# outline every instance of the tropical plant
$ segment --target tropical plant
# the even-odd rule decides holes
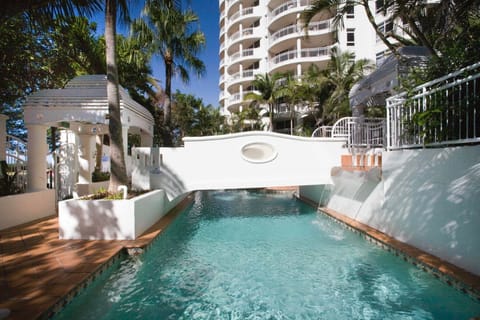
[[[323,104],[323,124],[332,123],[342,117],[350,115],[349,96],[349,92],[353,85],[364,77],[367,72],[373,68],[369,61],[365,59],[355,60],[354,54],[350,52],[343,52],[334,49],[331,54],[330,61],[327,68],[323,73],[322,83],[329,88],[329,96]]]
[[[176,146],[181,145],[183,136],[198,136],[215,135],[224,132],[224,118],[220,113],[219,109],[209,105],[205,106],[201,98],[198,98],[190,94],[184,94],[177,90],[173,97],[172,112],[173,141]]]
[[[285,75],[285,78],[281,80],[282,84],[279,88],[277,94],[279,101],[287,104],[289,108],[290,118],[290,134],[293,135],[294,134],[295,120],[295,111],[294,109],[296,105],[302,104],[305,99],[306,95],[305,89],[308,87],[302,85],[302,83],[295,77],[291,75]]]
[[[62,0],[44,0],[28,1],[4,0],[2,3],[2,9],[0,12],[0,21],[5,22],[12,18],[17,18],[22,15],[27,17],[30,21],[34,21],[42,26],[50,26],[53,19],[71,18],[78,15],[85,16],[92,16],[94,12],[100,10],[102,6],[102,0],[72,0],[68,1]],[[30,25],[35,27],[35,24]]]
[[[266,104],[269,111],[270,124],[269,125],[269,131],[273,131],[273,124],[274,104],[278,96],[280,88],[279,80],[285,77],[285,75],[279,73],[275,73],[272,75],[266,74],[257,74],[252,82],[252,85],[255,91],[247,93],[244,97],[244,101],[251,100],[253,104],[260,105],[264,105]]]
[[[205,35],[199,29],[192,29],[194,24],[198,21],[197,15],[190,10],[183,11],[179,10],[178,5],[171,1],[152,0],[147,2],[143,11],[143,17],[134,21],[132,25],[132,33],[151,50],[152,54],[160,56],[165,66],[165,100],[163,106],[163,144],[167,146],[172,146],[171,125],[171,102],[172,98],[171,87],[171,82],[174,75],[179,75],[182,80],[187,84],[189,80],[189,71],[194,71],[199,77],[205,73],[205,65],[197,56],[200,51],[205,47]],[[156,123],[156,135],[161,134],[160,129],[160,124]]]
[[[13,168],[3,159],[0,163],[0,196],[10,195],[13,194],[20,193],[21,189],[17,186],[16,179],[18,172]]]

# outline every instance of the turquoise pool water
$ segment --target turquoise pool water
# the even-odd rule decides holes
[[[56,319],[457,319],[469,319],[480,314],[480,304],[399,258],[372,244],[304,204],[285,195],[243,191],[197,193],[193,206],[187,210],[166,230],[146,253],[138,258],[121,261],[105,273],[61,312]]]

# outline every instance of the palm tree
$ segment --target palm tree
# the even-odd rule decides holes
[[[267,104],[269,112],[270,126],[269,131],[273,131],[273,109],[275,100],[278,98],[279,90],[279,80],[286,76],[279,73],[275,73],[271,76],[267,73],[263,74],[257,74],[252,82],[254,89],[260,93],[253,92],[249,92],[244,96],[244,100],[253,100],[254,103],[261,104]]]
[[[176,4],[169,1],[152,0],[146,3],[143,13],[143,19],[135,20],[132,26],[132,32],[149,47],[152,53],[161,57],[165,66],[165,101],[163,110],[164,116],[163,122],[164,128],[163,141],[166,146],[172,146],[171,125],[171,102],[172,98],[171,85],[172,78],[175,74],[179,75],[183,82],[188,83],[189,79],[189,70],[194,71],[198,76],[202,76],[205,72],[205,64],[196,56],[204,47],[206,42],[204,33],[199,30],[191,30],[193,24],[198,21],[198,16],[190,10],[181,12]],[[158,136],[158,129],[160,125],[156,124]]]
[[[117,2],[117,0],[106,0],[105,9],[105,33],[106,53],[107,75],[107,93],[109,116],[110,152],[111,170],[109,186],[109,192],[113,193],[117,192],[119,185],[128,185],[128,180],[125,159],[123,143],[120,107],[119,85],[118,70],[116,58],[116,36],[117,8],[121,8],[122,17],[124,21],[128,20],[128,10],[125,1]]]
[[[330,93],[329,97],[325,102],[323,116],[324,120],[329,120],[329,122],[333,122],[342,117],[350,114],[349,101],[349,93],[353,85],[364,77],[366,73],[373,68],[369,60],[363,59],[355,61],[355,55],[350,52],[343,52],[335,50],[332,50],[330,61],[328,66],[323,75],[323,83],[330,88]]]
[[[302,76],[301,83],[301,90],[303,97],[304,103],[310,106],[311,111],[312,109],[312,114],[315,118],[316,124],[323,116],[323,104],[328,98],[330,94],[331,90],[331,85],[327,78],[323,76],[324,72],[315,64],[311,64],[307,70]]]
[[[277,95],[279,99],[288,105],[290,110],[290,134],[293,135],[295,123],[295,112],[294,107],[299,104],[304,102],[306,97],[305,87],[302,84],[297,78],[291,75],[286,75],[286,78],[282,80],[283,85],[279,87]]]
[[[30,1],[4,0],[2,3],[2,9],[0,12],[0,21],[5,21],[13,17],[24,14],[33,20],[44,25],[50,25],[54,18],[70,18],[76,16],[77,14],[83,16],[91,16],[96,11],[100,10],[102,6],[102,0],[72,0],[68,1],[64,0],[42,0]]]

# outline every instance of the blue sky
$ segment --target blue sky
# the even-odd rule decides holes
[[[206,74],[200,80],[195,74],[190,74],[190,82],[187,84],[182,83],[180,79],[173,79],[172,84],[172,92],[179,90],[183,93],[190,93],[202,99],[205,105],[211,104],[215,107],[219,106],[218,100],[219,94],[218,82],[219,78],[218,66],[219,64],[219,17],[218,0],[191,0],[185,7],[190,7],[199,17],[199,25],[201,30],[205,33],[206,39],[206,47],[199,57],[205,63],[206,69]],[[160,80],[163,86],[165,78],[163,65],[161,61],[158,57],[153,57],[151,64],[154,77]],[[97,23],[97,33],[103,34],[104,30],[104,14],[100,13],[93,18]],[[137,18],[142,7],[134,6],[130,8],[130,13],[132,18]],[[127,27],[119,27],[117,32],[128,33]]]

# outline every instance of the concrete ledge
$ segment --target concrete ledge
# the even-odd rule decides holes
[[[87,200],[73,199],[59,202],[59,239],[66,239],[109,240],[133,240],[137,238],[149,228],[185,197],[184,195],[169,202],[163,190],[156,190],[135,198],[126,200]]]
[[[55,190],[51,189],[20,194],[1,197],[0,200],[1,215],[0,224],[0,230],[26,223],[30,222],[55,214]]]

